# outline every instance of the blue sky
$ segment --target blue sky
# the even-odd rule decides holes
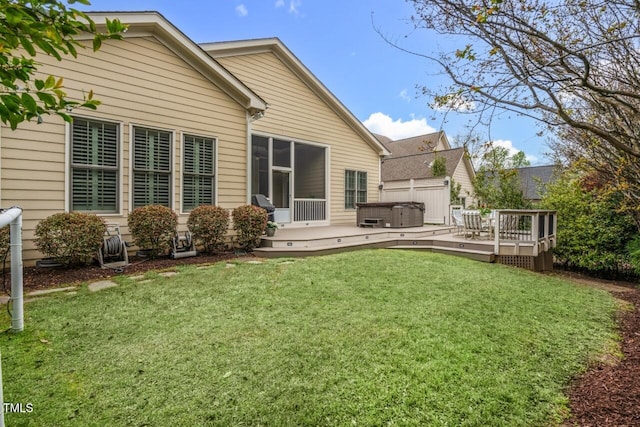
[[[473,118],[464,114],[449,114],[445,117],[429,108],[428,99],[419,96],[416,86],[424,84],[435,89],[447,83],[435,65],[420,57],[403,52],[387,43],[380,34],[410,50],[428,52],[447,42],[423,31],[415,31],[409,21],[413,11],[412,4],[402,0],[161,0],[91,0],[91,7],[78,7],[85,10],[106,11],[158,11],[196,43],[271,37],[278,37],[370,130],[397,139],[423,134],[443,129],[450,138],[465,132],[465,125]],[[544,139],[535,135],[539,130],[533,121],[504,114],[491,128],[491,138],[498,144],[513,150],[523,150],[533,164],[546,164]]]

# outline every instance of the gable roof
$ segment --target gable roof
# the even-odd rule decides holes
[[[219,58],[244,55],[248,55],[271,52],[275,55],[317,96],[327,105],[371,147],[381,156],[390,154],[387,149],[347,108],[278,38],[268,38],[264,39],[258,39],[222,42],[204,43],[199,46],[214,58]]]
[[[155,37],[186,62],[242,106],[252,115],[264,112],[267,108],[267,104],[264,100],[202,49],[182,32],[159,13],[152,11],[142,12],[91,12],[87,13],[96,24],[98,31],[106,31],[106,19],[118,19],[124,24],[128,25],[127,31],[123,34],[123,38],[151,36]]]
[[[464,147],[434,152],[426,152],[404,156],[390,157],[385,158],[381,163],[381,180],[385,182],[414,179],[434,178],[430,166],[437,156],[444,157],[446,164],[447,175],[452,175],[460,162],[464,157]]]
[[[378,138],[387,148],[391,152],[390,157],[399,157],[419,154],[433,152],[438,146],[439,142],[442,142],[446,150],[451,148],[444,131],[436,132],[393,141],[387,137],[380,135],[376,135]]]

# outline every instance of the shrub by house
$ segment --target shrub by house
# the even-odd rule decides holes
[[[227,210],[216,206],[203,205],[196,208],[190,213],[187,224],[189,230],[193,235],[196,243],[203,247],[205,252],[210,253],[214,252],[222,247],[227,233],[229,222],[229,214]]]
[[[47,257],[53,258],[58,262],[67,266],[87,264],[91,262],[102,244],[106,226],[103,219],[94,214],[75,212],[59,213],[50,216],[39,222],[35,231],[35,243],[38,249]]]
[[[150,251],[149,256],[153,258],[166,254],[170,247],[170,243],[177,230],[177,216],[175,212],[167,207],[159,205],[148,205],[134,209],[128,216],[128,225],[134,241],[139,248]]]
[[[268,219],[268,215],[265,209],[251,205],[243,205],[233,210],[233,218],[234,228],[237,232],[236,241],[241,248],[249,251],[256,247],[260,244],[262,233],[264,232]]]

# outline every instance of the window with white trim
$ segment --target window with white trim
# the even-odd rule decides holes
[[[182,209],[184,213],[192,210],[201,205],[213,205],[215,198],[214,189],[215,183],[215,140],[212,138],[206,138],[189,135],[185,135],[183,141],[183,178]]]
[[[117,213],[119,209],[119,124],[75,118],[71,124],[70,189],[71,194],[69,207],[71,211],[88,211],[98,213]]]
[[[356,203],[367,203],[367,172],[363,171],[345,170],[345,209],[356,209]]]
[[[133,208],[149,205],[160,205],[171,207],[171,193],[172,189],[171,180],[172,169],[171,163],[172,132],[139,127],[133,127]]]

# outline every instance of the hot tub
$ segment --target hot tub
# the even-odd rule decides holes
[[[378,227],[397,228],[416,227],[423,226],[424,222],[424,214],[425,208],[424,203],[418,202],[376,202],[374,203],[357,203],[357,225],[361,227]]]

